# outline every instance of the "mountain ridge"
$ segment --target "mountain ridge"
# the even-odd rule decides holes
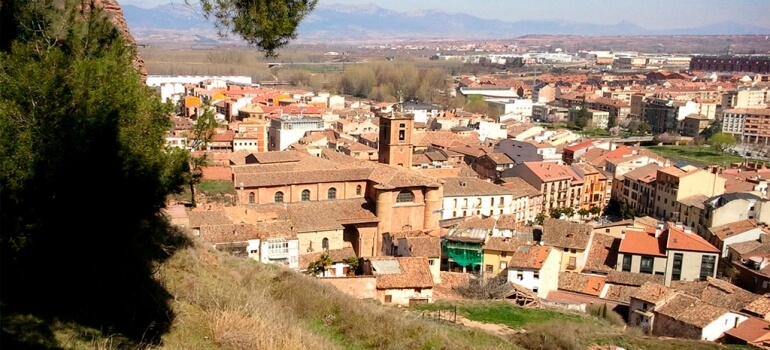
[[[302,21],[298,29],[299,39],[358,38],[408,38],[499,39],[517,37],[530,34],[595,36],[612,35],[616,36],[649,35],[747,35],[770,34],[770,29],[733,22],[719,22],[691,28],[665,29],[649,29],[632,22],[624,20],[617,23],[598,24],[550,19],[532,19],[509,22],[498,20],[483,19],[472,15],[436,10],[425,10],[402,12],[385,9],[372,4],[345,5],[321,4]],[[205,20],[199,7],[172,3],[147,9],[132,5],[123,5],[125,17],[132,31],[149,31],[167,30],[186,31],[195,30],[207,35],[215,35],[213,23]]]

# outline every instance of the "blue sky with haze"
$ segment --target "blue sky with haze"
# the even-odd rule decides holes
[[[373,4],[383,8],[404,12],[422,10],[439,9],[446,12],[463,13],[483,18],[507,21],[556,19],[572,22],[614,24],[624,20],[649,29],[667,29],[696,27],[721,22],[734,22],[770,28],[770,0],[575,0],[482,0],[478,1],[462,0],[320,0],[318,4],[329,5],[335,4],[350,5]],[[184,0],[118,0],[122,4],[130,4],[146,8],[169,3],[184,3]]]

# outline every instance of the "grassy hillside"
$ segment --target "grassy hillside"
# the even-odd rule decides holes
[[[176,317],[168,332],[163,337],[159,349],[522,349],[583,349],[593,344],[622,345],[629,349],[651,349],[720,348],[720,345],[680,340],[664,340],[640,335],[591,316],[542,310],[528,310],[512,307],[507,302],[481,302],[465,301],[424,305],[412,313],[398,308],[383,306],[376,302],[355,299],[313,278],[272,266],[234,257],[196,245],[180,250],[159,268],[156,276],[173,297],[171,305]],[[27,315],[5,315],[2,320],[3,346],[16,349],[141,349],[150,347],[109,332]],[[497,332],[421,318],[422,310],[450,309],[458,305],[458,313],[469,320],[493,323],[509,331]]]

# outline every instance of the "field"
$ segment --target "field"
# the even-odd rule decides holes
[[[648,149],[665,157],[670,159],[675,162],[684,161],[697,166],[714,165],[728,166],[733,163],[745,160],[741,157],[715,151],[708,146],[673,146],[667,145],[665,146],[647,146]]]

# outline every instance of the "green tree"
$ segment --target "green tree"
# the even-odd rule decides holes
[[[550,217],[552,218],[559,219],[564,212],[564,209],[562,208],[552,208],[549,213]]]
[[[269,57],[277,55],[275,51],[285,46],[293,39],[297,38],[297,28],[301,20],[311,12],[317,4],[317,0],[201,0],[200,4],[206,19],[212,19],[221,36],[226,36],[232,33],[238,35],[250,44],[255,46]]]
[[[309,263],[307,268],[306,273],[313,276],[323,275],[327,270],[333,263],[333,262],[327,253],[324,252],[319,258],[318,260]]]
[[[715,134],[708,138],[707,143],[709,145],[720,153],[723,152],[727,149],[736,144],[735,138],[731,135],[724,133],[720,132]]]
[[[464,110],[469,112],[482,114],[486,114],[489,112],[489,108],[488,104],[481,95],[471,95],[466,97],[466,102]]]
[[[597,215],[601,213],[601,209],[598,206],[594,205],[592,206],[591,206],[589,210],[590,214],[595,215]]]
[[[343,262],[349,266],[347,275],[350,276],[355,276],[357,270],[359,266],[359,258],[354,256],[344,259]]]
[[[132,64],[136,53],[99,9],[79,9],[71,3],[63,10],[52,2],[16,1],[14,7],[25,24],[0,54],[0,211],[1,305],[13,307],[16,312],[45,314],[60,320],[75,321],[106,331],[117,332],[138,340],[157,341],[173,319],[166,292],[152,277],[158,263],[167,258],[184,239],[170,228],[159,210],[164,206],[167,195],[182,188],[188,161],[184,152],[164,151],[164,135],[171,126],[168,116],[172,106],[162,103],[155,92],[144,85]]]
[[[588,209],[582,208],[578,210],[578,216],[579,214],[581,218],[588,216],[590,213]]]
[[[190,150],[197,151],[205,151],[212,138],[219,123],[214,113],[214,108],[209,104],[203,106],[203,113],[195,119],[194,123],[189,133]],[[195,187],[203,180],[203,168],[209,164],[208,153],[202,152],[198,156],[190,154],[188,157],[189,170],[185,175],[185,180],[189,187],[191,194],[191,202],[192,206],[196,206],[195,192]]]
[[[534,221],[535,221],[535,223],[539,225],[543,225],[545,218],[546,220],[546,216],[545,212],[541,212],[537,214]]]

